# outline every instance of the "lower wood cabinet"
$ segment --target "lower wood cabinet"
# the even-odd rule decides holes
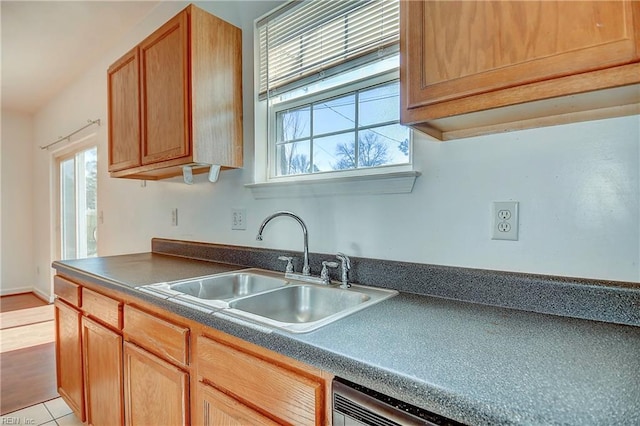
[[[194,424],[206,426],[217,426],[221,425],[232,426],[275,426],[280,424],[267,417],[213,387],[203,383],[198,383],[196,394],[196,411],[194,414]]]
[[[87,420],[88,424],[99,426],[122,425],[124,420],[123,401],[123,361],[122,336],[117,333],[86,317],[82,317],[82,344],[84,356],[84,372]]]
[[[129,342],[124,342],[124,391],[126,410],[126,425],[185,425],[189,424],[188,408],[189,404],[189,374],[145,350]]]
[[[204,336],[198,336],[197,342],[198,374],[199,379],[214,386],[229,395],[231,399],[222,397],[219,392],[210,391],[204,394],[210,399],[209,404],[214,403],[219,408],[215,411],[216,415],[234,418],[237,424],[242,424],[244,417],[253,411],[263,414],[254,416],[259,422],[255,424],[267,424],[263,418],[268,418],[279,424],[310,425],[325,425],[328,421],[325,414],[326,380],[308,369],[301,369],[281,360],[269,359],[268,351],[232,345]]]
[[[149,312],[142,310],[127,304],[124,308],[125,326],[123,330],[126,340],[134,343],[159,356],[165,360],[177,365],[187,367],[189,360],[188,352],[190,331],[188,327],[179,325],[159,317]]]
[[[187,425],[230,426],[275,425],[326,426],[331,424],[329,395],[332,376],[320,370],[139,300],[134,297],[86,283],[75,283],[58,275],[55,280],[60,293],[54,304],[56,321],[56,366],[59,393],[82,422],[91,425],[164,426]]]
[[[84,401],[84,387],[81,330],[81,321],[82,315],[79,310],[63,302],[57,298],[54,303],[56,336],[56,372],[58,393],[83,423],[86,419]]]

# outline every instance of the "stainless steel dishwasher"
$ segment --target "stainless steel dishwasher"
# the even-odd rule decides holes
[[[379,393],[341,378],[334,378],[333,383],[333,426],[412,426],[416,425],[459,426],[464,425],[438,415]]]

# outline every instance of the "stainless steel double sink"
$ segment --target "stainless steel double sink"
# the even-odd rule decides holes
[[[285,278],[284,274],[252,268],[234,272],[218,274],[168,283],[151,284],[138,289],[172,301],[199,309],[242,319],[295,333],[309,332],[395,295],[397,291],[357,285],[347,289],[340,288],[336,285],[318,285]]]

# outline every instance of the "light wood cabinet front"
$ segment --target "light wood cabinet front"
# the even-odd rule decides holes
[[[54,292],[57,297],[67,302],[75,307],[81,307],[81,303],[82,299],[81,295],[82,290],[79,285],[57,275],[54,278]]]
[[[169,361],[183,366],[187,366],[189,362],[189,337],[190,331],[188,327],[178,325],[132,306],[128,305],[124,307],[125,324],[124,333],[127,339],[162,357]]]
[[[252,409],[231,397],[206,384],[198,383],[197,388],[196,400],[197,411],[194,415],[194,424],[206,426],[275,426],[279,424],[258,412]]]
[[[106,325],[118,330],[122,329],[122,308],[123,303],[108,297],[85,288],[82,289],[83,305],[83,310],[85,314],[105,324]]]
[[[202,425],[273,425],[277,424],[326,426],[331,423],[330,398],[332,375],[308,365],[219,331],[131,296],[86,282],[74,283],[63,276],[55,276],[59,288],[72,299],[81,298],[87,311],[80,310],[57,298],[55,302],[57,372],[59,393],[82,421],[92,425],[124,425],[132,426],[197,424]]]
[[[123,424],[124,419],[123,402],[123,367],[122,336],[110,330],[89,318],[82,317],[82,336],[85,370],[86,405],[88,424],[98,426],[103,425],[107,426]]]
[[[286,424],[305,425],[324,425],[324,402],[325,392],[323,378],[303,374],[303,373],[230,346],[204,336],[199,336],[197,340],[198,376],[233,395],[238,399],[248,403]]]
[[[81,312],[56,298],[54,302],[56,334],[56,369],[58,392],[80,420],[85,422],[84,390],[81,327]]]
[[[108,125],[109,133],[108,170],[111,172],[139,166],[141,161],[140,146],[141,139],[140,116],[139,80],[140,76],[138,48],[136,47],[125,55],[110,67],[108,71]]]
[[[189,424],[188,408],[189,404],[189,377],[187,373],[137,346],[128,342],[124,342],[124,355],[125,381],[124,385],[126,424],[130,426],[163,425],[185,425]]]
[[[451,130],[458,126],[480,126],[502,118],[489,115],[468,117],[459,124],[444,118],[496,108],[639,83],[640,68],[631,65],[640,61],[640,2],[624,1],[422,1],[401,1],[401,46],[402,122],[410,124],[426,123],[438,130]],[[571,107],[554,105],[553,114],[579,111],[590,106],[595,108],[622,105],[634,100],[633,93],[625,97],[615,94],[620,99],[612,100],[606,95],[583,98],[593,105]],[[534,117],[541,112],[525,110],[517,115],[502,114],[508,119]],[[638,88],[629,87],[627,91],[639,94]]]
[[[142,76],[141,96],[142,100],[142,164],[146,164],[183,157],[189,154],[189,130],[188,43],[187,14],[181,13],[172,19],[155,32],[140,45]]]
[[[243,166],[242,83],[242,42],[240,29],[194,6],[190,5],[145,39],[134,49],[110,67],[108,72],[109,92],[109,168],[110,176],[154,180],[181,175],[183,166],[193,167],[193,174],[209,171],[208,165],[218,165],[224,168],[238,168]]]

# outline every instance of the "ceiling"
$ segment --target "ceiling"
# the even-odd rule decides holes
[[[9,1],[1,0],[0,4],[1,26],[1,86],[2,108],[33,114],[45,105],[76,78],[88,69],[118,41],[120,37],[144,18],[159,2],[155,1]]]

